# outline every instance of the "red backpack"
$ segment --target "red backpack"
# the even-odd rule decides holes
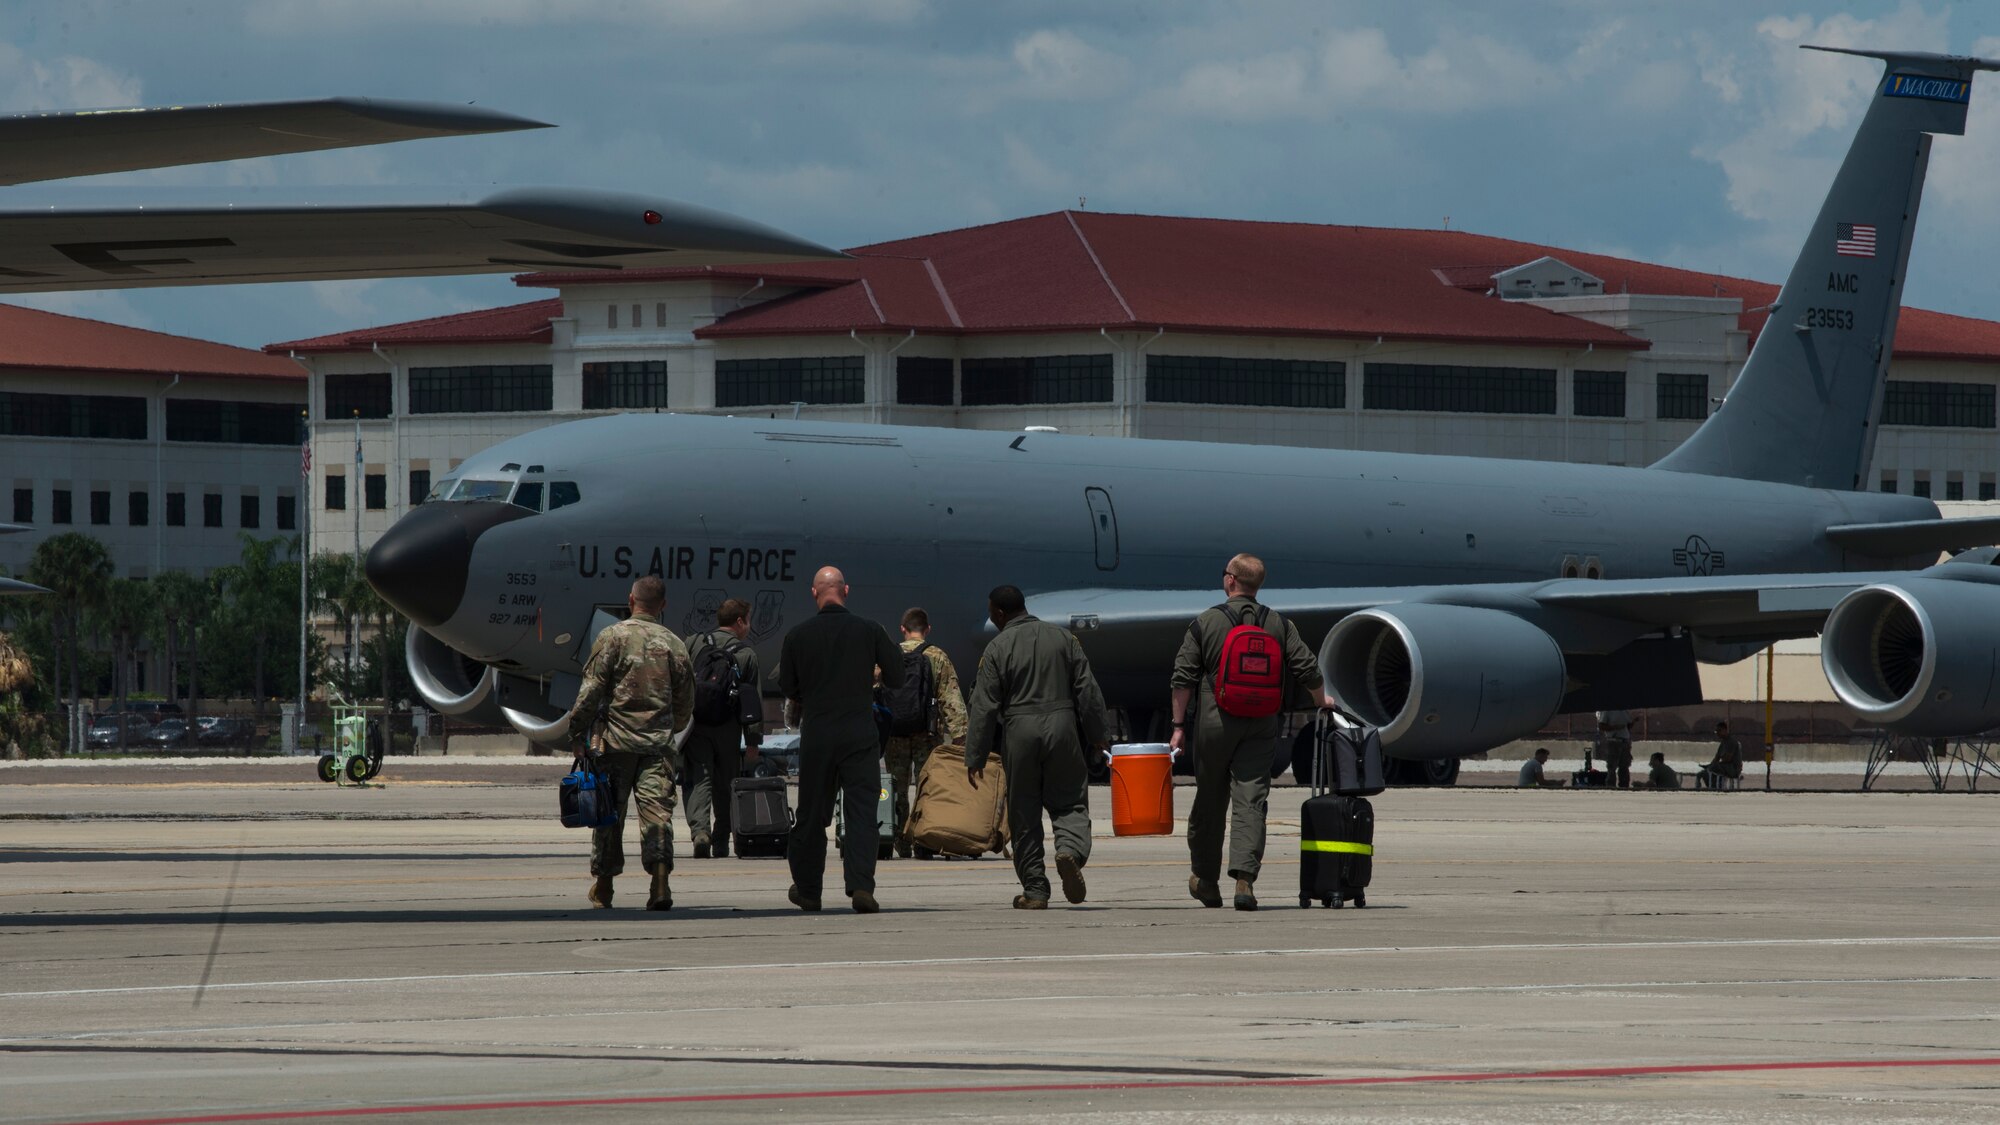
[[[1263,718],[1275,715],[1282,709],[1285,662],[1282,641],[1264,627],[1270,611],[1259,605],[1254,611],[1255,624],[1248,623],[1253,611],[1247,609],[1223,640],[1221,656],[1213,684],[1213,693],[1218,708],[1225,714],[1245,718]]]

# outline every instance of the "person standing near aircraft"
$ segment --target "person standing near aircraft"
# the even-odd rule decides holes
[[[688,647],[696,678],[697,709],[683,752],[689,786],[686,815],[695,859],[728,855],[732,809],[731,782],[740,774],[746,747],[753,758],[762,736],[759,666],[755,650],[746,643],[751,607],[746,601],[731,598],[718,607],[715,630],[688,638]],[[727,717],[716,723],[701,710],[704,677],[717,681],[711,686],[725,697],[713,704]],[[721,662],[733,664],[733,685],[725,692],[719,680],[732,674]]]
[[[879,624],[850,613],[845,604],[850,590],[840,569],[825,566],[815,573],[811,589],[819,614],[786,634],[781,647],[779,678],[789,715],[797,715],[799,731],[799,810],[790,836],[787,855],[793,880],[787,898],[806,912],[820,910],[827,844],[826,835],[836,800],[843,800],[844,823],[851,826],[875,824],[880,790],[878,763],[881,746],[874,715],[874,681],[877,667],[885,683],[901,680],[904,655]],[[880,908],[874,896],[877,841],[873,832],[846,832],[842,847],[845,888],[856,913],[876,913]]]
[[[1632,759],[1631,716],[1627,710],[1612,710],[1596,712],[1598,732],[1598,754],[1603,759],[1605,771],[1610,775],[1607,782],[1621,788],[1629,788]]]
[[[933,747],[943,742],[964,746],[968,722],[964,698],[953,663],[941,648],[929,643],[930,626],[927,612],[922,607],[911,607],[901,617],[902,649],[907,656],[901,690],[891,685],[892,733],[885,746],[885,767],[893,779],[896,853],[905,859],[912,854],[912,843],[904,836],[911,812],[911,789]],[[896,734],[893,729],[916,717],[903,715],[904,708],[921,709],[923,728],[915,733]]]
[[[982,782],[986,760],[997,747],[1002,755],[1007,785],[1007,814],[1016,871],[1024,890],[1012,900],[1015,909],[1046,910],[1051,889],[1044,861],[1042,815],[1048,812],[1055,837],[1057,871],[1068,903],[1083,903],[1087,890],[1082,872],[1091,851],[1086,744],[1102,752],[1109,742],[1104,699],[1080,644],[1071,632],[1028,614],[1021,589],[1003,584],[989,593],[989,618],[999,631],[982,654],[970,700],[965,753],[968,777],[976,788]]]
[[[1227,601],[1201,613],[1190,625],[1179,650],[1171,677],[1173,729],[1170,745],[1178,753],[1189,745],[1188,728],[1192,723],[1197,787],[1187,824],[1192,870],[1188,892],[1206,907],[1221,907],[1220,878],[1225,825],[1224,810],[1228,809],[1229,875],[1235,879],[1234,907],[1239,910],[1256,910],[1255,886],[1265,845],[1265,811],[1283,706],[1301,690],[1319,707],[1331,708],[1317,662],[1292,623],[1255,601],[1267,573],[1261,559],[1240,553],[1227,562],[1222,582]],[[1282,667],[1271,669],[1281,689],[1267,708],[1225,707],[1217,702],[1218,677],[1231,634],[1242,625],[1260,629],[1276,640]]]
[[[674,737],[692,721],[692,679],[686,647],[658,621],[665,608],[664,584],[658,577],[646,576],[634,582],[628,595],[629,617],[604,628],[593,642],[577,698],[567,718],[573,742],[596,741],[589,751],[610,780],[621,821],[592,832],[590,904],[600,909],[612,906],[614,879],[624,867],[622,813],[630,796],[639,815],[642,864],[652,877],[647,910],[670,910],[669,876],[673,868],[672,811],[680,760]]]

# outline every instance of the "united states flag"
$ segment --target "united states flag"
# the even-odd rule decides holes
[[[1836,251],[1838,255],[1871,258],[1875,256],[1877,229],[1874,225],[1842,222],[1836,225]]]

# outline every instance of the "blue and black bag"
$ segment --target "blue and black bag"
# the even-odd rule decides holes
[[[579,755],[574,762],[572,771],[562,778],[559,785],[560,820],[564,827],[592,829],[620,824],[620,812],[611,778],[597,769],[589,758]]]

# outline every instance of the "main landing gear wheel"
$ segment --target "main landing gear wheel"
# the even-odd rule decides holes
[[[346,764],[345,769],[346,776],[352,781],[358,783],[364,782],[373,775],[369,768],[369,760],[364,756],[349,758]]]
[[[336,781],[338,774],[338,768],[332,755],[323,755],[318,758],[316,773],[321,782],[332,783]]]

